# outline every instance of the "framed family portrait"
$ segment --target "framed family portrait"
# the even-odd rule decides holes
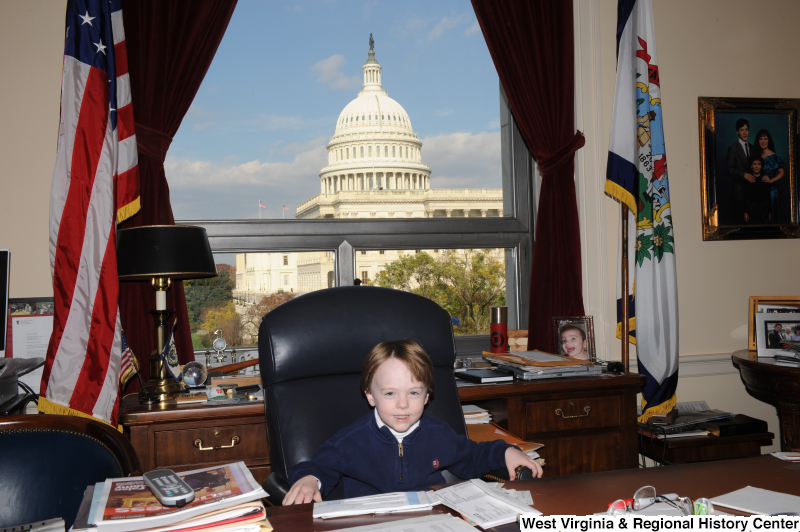
[[[748,308],[748,346],[749,350],[758,350],[756,330],[756,319],[759,314],[777,314],[800,313],[800,295],[796,296],[750,296]]]
[[[798,216],[798,187],[796,171],[799,99],[699,97],[701,188],[703,239],[707,241],[743,239],[800,238],[800,220]]]
[[[783,350],[782,342],[789,341],[800,341],[800,313],[764,313],[756,315],[756,332],[758,357],[774,357],[777,352]]]
[[[593,320],[591,316],[565,316],[565,317],[552,317],[552,323],[554,339],[554,353],[582,360],[596,361],[595,343],[593,325]]]

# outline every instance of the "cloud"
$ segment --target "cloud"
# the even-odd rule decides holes
[[[455,17],[443,17],[433,28],[428,35],[428,41],[434,40],[442,36],[447,31],[449,31],[466,19],[466,15],[460,15]]]
[[[328,58],[320,61],[310,67],[311,71],[316,72],[318,76],[316,81],[325,85],[332,89],[345,89],[356,88],[360,86],[362,82],[361,77],[348,77],[343,73],[341,69],[347,62],[343,55],[335,54]]]
[[[467,132],[455,132],[421,139],[423,144],[422,153],[423,162],[431,167],[431,183],[433,188],[496,188],[501,186],[501,144],[499,132],[482,132],[474,134]]]
[[[172,158],[168,157],[164,165],[166,174],[171,186],[178,188],[229,190],[236,186],[257,185],[263,187],[284,188],[300,180],[314,182],[318,181],[319,170],[327,164],[327,151],[325,147],[324,139],[315,139],[318,145],[305,151],[297,152],[291,162],[263,162],[259,160],[249,161],[238,165],[201,160]],[[288,151],[289,145],[283,151]]]
[[[280,153],[294,153],[312,151],[320,146],[320,145],[325,146],[329,139],[325,137],[320,137],[304,142],[298,142],[286,145],[280,149]]]
[[[198,131],[200,131],[205,129],[211,126],[217,124],[213,121],[206,121],[206,122],[194,124],[193,129],[193,130]]]
[[[453,114],[453,110],[451,109],[440,109],[435,111],[435,116],[440,117],[449,116]]]
[[[468,28],[464,31],[464,35],[468,36],[476,33],[480,31],[480,26],[478,22],[479,21],[475,21],[473,25]]]

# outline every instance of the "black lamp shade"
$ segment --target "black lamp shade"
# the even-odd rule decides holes
[[[161,226],[145,226],[119,230],[117,234],[117,249],[118,275],[121,281],[149,281],[155,277],[168,277],[174,280],[205,278],[217,276],[215,264],[205,229],[201,227],[178,225],[163,225]]]

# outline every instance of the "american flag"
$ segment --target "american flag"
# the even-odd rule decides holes
[[[288,206],[284,205],[282,206],[284,207],[282,207],[284,211],[287,211],[291,209]]]
[[[125,336],[124,331],[121,331],[121,346],[122,352],[121,356],[120,385],[120,390],[124,390],[127,383],[138,371],[138,365]]]
[[[55,303],[53,330],[43,371],[39,409],[43,412],[92,417],[115,426],[119,402],[118,397],[122,352],[116,255],[116,225],[139,210],[138,156],[120,0],[69,0],[67,4],[60,119],[57,155],[51,190],[50,221],[50,254]]]
[[[259,201],[259,208],[262,209],[266,209],[266,205],[260,200]]]

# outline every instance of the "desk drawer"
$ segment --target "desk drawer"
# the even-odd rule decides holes
[[[525,401],[526,426],[528,434],[545,432],[593,428],[615,427],[620,425],[620,396],[601,396],[599,397],[569,398],[547,401]]]
[[[180,430],[159,431],[154,434],[155,467],[168,467],[180,465],[197,465],[244,460],[249,465],[269,463],[268,446],[265,424],[227,425],[221,424],[217,426]]]

